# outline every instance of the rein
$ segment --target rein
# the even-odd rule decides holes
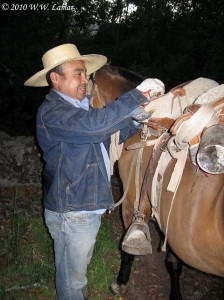
[[[141,142],[131,145],[127,147],[127,150],[135,150],[134,159],[133,157],[127,180],[126,188],[125,189],[122,197],[118,202],[114,204],[114,208],[115,208],[121,204],[122,204],[126,196],[129,189],[130,184],[134,169],[135,163],[136,165],[135,176],[136,196],[135,205],[134,203],[135,212],[138,211],[140,191],[139,183],[140,179],[141,169],[142,158],[143,152],[145,145],[145,143],[147,143],[146,139],[148,138],[149,131],[145,124],[144,126],[141,133]],[[157,139],[151,141],[150,145],[154,145],[156,143]],[[143,147],[139,147],[139,143],[141,145],[141,143],[144,145]]]
[[[113,171],[114,163],[120,158],[123,146],[123,144],[119,144],[120,132],[119,130],[112,135],[111,136],[111,142],[109,151],[110,161],[110,175],[113,175]],[[91,87],[90,93],[92,96],[90,100],[90,103],[93,108],[94,106],[94,97],[96,96],[97,100],[98,98],[99,104],[102,108],[103,107],[107,105],[106,97],[95,81],[95,73],[94,73],[92,78],[89,81],[89,87]]]
[[[150,129],[144,123],[144,128],[142,129],[141,136],[141,142],[133,144],[127,147],[127,150],[135,150],[134,158],[132,160],[131,166],[129,172],[125,189],[122,198],[114,205],[114,209],[121,204],[122,204],[128,192],[131,180],[134,170],[134,166],[136,163],[135,176],[135,181],[136,193],[134,205],[134,219],[140,218],[141,220],[145,217],[143,213],[144,207],[141,203],[145,201],[144,198],[146,188],[148,181],[149,176],[152,172],[155,160],[159,154],[159,150],[165,145],[166,139],[169,135],[167,133],[163,133],[160,137],[152,140],[147,140],[150,135],[151,137]],[[155,147],[156,151],[153,152],[153,156],[150,160],[146,170],[147,174],[145,173],[140,193],[140,186],[139,186],[141,171],[142,158],[144,147],[149,146],[153,146],[156,145]],[[144,187],[142,186],[144,182]]]
[[[94,97],[94,93],[96,93],[98,99],[101,107],[104,107],[107,103],[105,99],[105,95],[103,93],[98,87],[98,86],[95,82],[94,80],[93,83],[93,91],[92,96],[90,102],[93,107],[94,107],[93,102]]]
[[[96,72],[92,74],[91,73],[91,78],[89,80],[87,87],[87,95],[91,95],[90,103],[93,108],[94,106],[93,102],[95,93],[96,93],[97,98],[101,107],[104,107],[107,103],[103,94],[98,87],[98,86],[95,81],[95,78]],[[102,95],[103,97],[100,96]]]

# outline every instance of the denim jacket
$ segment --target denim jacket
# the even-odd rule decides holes
[[[113,199],[110,182],[108,178],[100,145],[103,141],[106,143],[112,134],[120,130],[121,142],[134,134],[137,130],[133,124],[132,119],[129,115],[143,103],[147,100],[138,90],[135,89],[125,94],[102,109],[91,109],[87,111],[81,108],[75,107],[53,90],[47,95],[42,105],[39,107],[37,115],[37,136],[38,142],[43,152],[44,168],[44,205],[46,209],[57,212],[61,212],[87,210],[91,211],[99,209],[113,209]]]

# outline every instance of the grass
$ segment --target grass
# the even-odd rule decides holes
[[[53,256],[53,243],[43,222],[40,193],[36,194],[32,193],[27,196],[27,191],[24,196],[21,188],[15,189],[11,195],[2,193],[1,202],[6,203],[5,212],[6,216],[1,216],[0,249],[0,274],[1,278],[0,287],[0,299],[5,300],[29,299],[36,300],[48,300],[55,299],[55,293],[54,280],[55,272]],[[116,276],[119,265],[119,254],[118,247],[119,241],[112,237],[113,220],[106,215],[102,219],[102,225],[98,235],[94,251],[93,257],[88,269],[88,285],[86,291],[87,296],[89,300],[117,299],[108,292],[108,287]],[[24,207],[24,198],[27,202]]]
[[[54,268],[52,242],[49,237],[48,233],[43,223],[42,217],[37,217],[29,218],[16,212],[15,205],[12,219],[5,224],[1,236],[0,246],[1,250],[0,255],[1,269],[0,273],[1,277],[0,296],[1,299],[41,299],[40,294],[43,299],[55,299],[54,287],[51,282],[55,272]]]
[[[108,298],[110,295],[108,291],[108,287],[114,279],[114,274],[111,272],[115,263],[114,257],[114,253],[116,253],[118,248],[118,243],[112,238],[111,233],[111,225],[112,225],[111,221],[107,221],[103,219],[102,225],[98,235],[97,240],[94,251],[92,260],[89,267],[88,274],[88,280],[87,293],[88,299],[95,300],[109,299],[107,298],[103,298],[106,294]]]

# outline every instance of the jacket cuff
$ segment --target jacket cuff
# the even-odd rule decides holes
[[[151,114],[150,114],[141,107],[139,107],[137,108],[130,113],[130,117],[131,117],[135,120],[139,122],[143,121],[150,118],[151,116]]]
[[[135,89],[134,89],[129,92],[132,96],[140,105],[144,104],[148,102],[148,100],[139,90]]]

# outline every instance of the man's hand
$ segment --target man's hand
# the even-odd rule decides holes
[[[165,86],[161,80],[157,79],[147,78],[149,79],[146,79],[139,85],[135,88],[138,89],[148,100],[148,102],[161,96],[165,93]]]

